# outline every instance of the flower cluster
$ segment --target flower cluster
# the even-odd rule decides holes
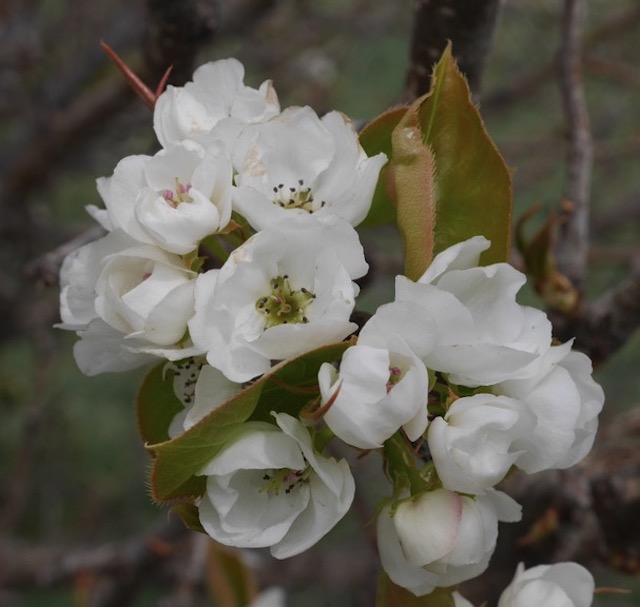
[[[322,363],[317,376],[315,409],[301,421],[310,397],[300,396],[298,408],[270,401],[270,413],[237,424],[198,475],[206,478],[206,490],[196,501],[201,526],[213,539],[237,547],[269,547],[274,557],[285,558],[303,552],[328,532],[349,509],[356,489],[348,462],[322,454],[327,432],[360,451],[381,449],[394,494],[380,507],[377,526],[381,562],[391,580],[418,596],[475,577],[484,571],[495,548],[499,521],[519,521],[521,506],[495,487],[514,466],[528,473],[571,466],[585,456],[593,442],[603,398],[587,357],[571,350],[571,344],[552,345],[551,325],[545,314],[515,301],[526,277],[504,262],[480,267],[479,256],[491,243],[478,235],[440,252],[417,282],[398,275],[394,301],[379,307],[336,361]],[[349,119],[337,111],[319,118],[308,106],[281,109],[271,81],[255,89],[244,85],[244,67],[233,58],[201,66],[186,87],[168,87],[155,106],[154,129],[162,149],[153,156],[131,156],[119,162],[112,176],[97,180],[104,208],[89,207],[90,214],[108,231],[104,237],[77,250],[66,259],[61,270],[61,326],[80,335],[74,351],[79,368],[87,374],[122,371],[161,360],[172,376],[172,389],[183,407],[167,429],[167,436],[178,439],[268,373],[275,364],[345,340],[359,329],[350,319],[360,290],[355,281],[369,270],[356,227],[367,216],[386,155],[367,156]],[[522,604],[513,598],[528,581],[522,577],[500,605]]]
[[[319,383],[324,403],[332,403],[324,419],[336,436],[357,448],[372,449],[387,444],[399,429],[426,454],[418,483],[411,479],[397,484],[400,489],[378,517],[378,539],[382,563],[393,581],[419,595],[475,577],[486,569],[496,541],[499,521],[518,521],[521,508],[510,498],[494,488],[514,466],[530,473],[553,468],[567,468],[583,458],[591,448],[604,398],[601,388],[592,380],[590,359],[570,349],[572,344],[552,345],[550,320],[538,310],[518,304],[515,297],[526,278],[506,263],[478,266],[479,255],[491,244],[480,235],[448,248],[435,257],[428,270],[415,282],[401,276],[396,279],[396,301],[381,306],[361,330],[357,344],[347,350],[338,369],[327,363],[320,370]],[[392,476],[403,472],[392,468]]]

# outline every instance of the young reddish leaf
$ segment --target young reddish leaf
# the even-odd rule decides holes
[[[510,248],[510,235],[512,216],[512,196],[509,170],[486,130],[476,106],[472,102],[467,82],[457,67],[449,44],[435,68],[430,92],[416,102],[424,139],[433,152],[435,167],[436,216],[434,254],[472,236],[480,234],[491,240],[492,246],[481,255],[481,263],[488,264],[507,260]]]
[[[214,599],[215,605],[222,607],[246,607],[252,603],[257,594],[257,581],[253,573],[242,560],[240,551],[223,545],[211,540],[208,547],[208,555],[206,567],[206,580],[210,595]]]
[[[392,153],[391,135],[394,129],[407,111],[407,106],[400,106],[390,109],[373,119],[361,130],[359,138],[361,144],[369,157],[384,152],[390,160]],[[388,181],[389,177],[389,162],[382,169],[378,181],[369,213],[359,227],[369,227],[387,224],[395,222],[396,212],[390,194]]]
[[[405,254],[405,276],[416,281],[425,271],[433,258],[434,234],[434,161],[430,150],[424,142],[415,106],[412,106],[405,114],[392,133],[392,153],[391,172],[392,188],[397,215],[397,224],[402,236]]]
[[[308,394],[301,394],[299,388],[317,385],[317,373],[322,363],[340,359],[343,353],[350,344],[346,341],[324,346],[293,359],[281,362],[260,378],[236,394],[187,431],[174,439],[155,444],[150,444],[146,446],[155,456],[151,477],[151,489],[154,499],[159,502],[169,502],[179,499],[192,499],[196,488],[202,493],[204,478],[194,476],[231,440],[242,430],[241,424],[251,418],[272,421],[270,411],[286,412],[296,417],[310,398]]]
[[[452,595],[453,588],[438,588],[428,595],[417,597],[407,590],[393,583],[389,578],[384,571],[381,571],[378,580],[378,584],[376,598],[376,607],[455,607],[455,603]]]

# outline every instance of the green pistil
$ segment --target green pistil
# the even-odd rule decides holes
[[[288,495],[298,485],[308,481],[309,473],[309,467],[302,470],[294,470],[287,468],[280,469],[275,471],[271,470],[263,475],[264,484],[260,487],[259,492],[267,492],[272,495],[279,495],[282,489]]]
[[[260,298],[256,302],[256,309],[266,317],[265,329],[282,324],[292,324],[307,323],[306,308],[317,296],[304,288],[295,291],[289,283],[288,275],[272,278],[270,282],[271,290],[270,294]]]
[[[300,209],[311,214],[320,208],[325,207],[325,201],[315,202],[311,189],[308,187],[304,188],[304,180],[299,179],[297,186],[291,187],[286,187],[282,183],[273,187],[274,196],[273,203],[278,206],[285,209]]]

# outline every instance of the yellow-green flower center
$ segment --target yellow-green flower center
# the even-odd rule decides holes
[[[271,292],[256,301],[256,309],[266,317],[265,329],[282,324],[290,324],[307,323],[306,309],[316,296],[305,288],[296,290],[291,287],[288,275],[274,277],[270,282]]]
[[[272,495],[278,495],[282,489],[288,495],[297,486],[308,481],[309,473],[309,465],[304,470],[293,470],[288,468],[284,468],[276,470],[270,470],[263,475],[264,484],[260,487],[259,492],[267,492]]]
[[[285,209],[300,209],[310,214],[325,206],[325,201],[316,202],[312,193],[311,188],[304,186],[304,179],[299,179],[297,185],[288,187],[281,183],[273,187],[274,196],[273,200],[273,204]]]

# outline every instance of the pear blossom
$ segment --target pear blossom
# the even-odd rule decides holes
[[[207,272],[198,277],[195,294],[195,315],[189,322],[190,333],[196,347],[206,352],[209,364],[218,369],[232,382],[245,382],[267,371],[272,361],[290,358],[320,346],[342,340],[358,327],[349,320],[359,290],[353,279],[363,276],[368,268],[357,234],[348,223],[336,217],[328,216],[314,221],[293,217],[259,232],[233,251],[221,269]]]
[[[447,489],[464,493],[481,494],[501,481],[523,452],[518,439],[528,436],[535,424],[535,417],[521,401],[511,398],[489,394],[478,394],[457,399],[449,408],[444,417],[436,417],[429,426],[428,437],[429,449],[440,480]]]
[[[369,210],[381,167],[386,163],[386,156],[381,153],[369,159],[359,142],[357,134],[350,120],[340,112],[330,112],[320,119],[310,107],[290,107],[268,122],[244,129],[234,150],[234,165],[238,173],[235,179],[234,206],[257,231],[290,215],[301,216],[335,213],[355,226],[365,218]]]
[[[522,401],[536,417],[536,423],[532,430],[519,444],[526,450],[517,461],[517,466],[529,473],[554,468],[568,468],[582,459],[591,449],[598,426],[598,416],[604,404],[604,391],[592,378],[592,366],[588,356],[571,350],[571,342],[558,346],[552,346],[544,358],[537,374],[526,379],[504,381],[492,387],[492,391]]]
[[[174,360],[187,357],[195,353],[189,340],[184,340],[187,320],[193,313],[193,293],[195,273],[185,268],[180,258],[148,245],[140,245],[119,229],[78,249],[64,259],[61,271],[61,323],[58,328],[76,331],[81,339],[74,345],[74,356],[81,371],[88,375],[134,369],[160,357]]]
[[[242,384],[229,381],[221,372],[206,364],[203,356],[199,357],[193,357],[183,361],[166,363],[165,370],[170,370],[174,373],[173,378],[174,393],[178,396],[184,407],[173,419],[169,428],[169,436],[173,438],[190,428],[233,396],[242,388]]]
[[[314,451],[309,431],[296,419],[285,413],[273,413],[277,426],[264,422],[247,422],[240,427],[237,439],[223,448],[199,473],[207,476],[206,491],[198,505],[200,521],[206,532],[214,539],[224,544],[239,547],[269,547],[272,556],[281,559],[299,554],[313,545],[327,533],[348,511],[354,496],[355,486],[347,461],[324,457]]]
[[[547,607],[588,607],[592,605],[595,586],[594,579],[590,572],[580,565],[573,562],[563,562],[550,565],[540,565],[525,570],[523,562],[519,564],[512,582],[502,593],[498,602],[498,607],[537,607],[543,605]]]
[[[402,426],[410,440],[416,440],[422,436],[428,424],[427,402],[429,389],[428,371],[407,342],[418,341],[425,352],[435,340],[435,326],[428,317],[414,316],[416,305],[406,302],[394,305],[381,306],[361,330],[357,345],[351,347],[344,353],[338,372],[330,363],[324,363],[319,370],[318,379],[323,404],[332,401],[324,416],[325,421],[334,434],[347,443],[362,449],[376,449]],[[408,332],[407,319],[416,317],[416,321]]]
[[[126,157],[118,163],[111,177],[98,179],[97,186],[106,208],[103,212],[91,207],[90,211],[108,230],[120,228],[133,238],[142,243],[155,245],[167,251],[182,255],[193,251],[203,238],[223,229],[229,222],[231,214],[232,169],[227,153],[220,143],[214,142],[206,150],[196,145],[187,146],[175,145],[160,151],[153,157],[141,155]]]
[[[541,358],[551,345],[551,323],[543,312],[517,303],[514,297],[526,280],[525,276],[506,263],[498,263],[483,267],[477,266],[480,253],[490,246],[489,241],[480,235],[450,247],[436,256],[423,276],[416,283],[403,276],[396,277],[396,301],[413,301],[423,306],[433,316],[440,331],[438,344],[423,359],[428,368],[448,374],[449,381],[470,387],[494,384],[504,380],[534,375]]]
[[[161,347],[171,346],[183,339],[187,329],[187,322],[194,312],[194,298],[193,294],[195,273],[186,268],[181,258],[149,245],[140,245],[127,248],[106,258],[95,285],[95,311],[103,321],[129,338],[143,339],[153,345]]]
[[[430,593],[437,587],[447,587],[478,576],[486,569],[495,547],[498,533],[498,521],[515,522],[521,518],[521,507],[504,493],[492,490],[475,497],[463,496],[443,488],[401,501],[394,506],[386,506],[377,518],[378,547],[383,568],[393,582],[418,596]]]
[[[278,98],[270,80],[263,82],[259,88],[255,89],[244,84],[244,66],[236,59],[230,58],[207,63],[195,70],[192,81],[181,87],[169,85],[156,102],[154,109],[154,128],[157,138],[164,148],[172,144],[192,140],[206,144],[215,139],[222,139],[232,145],[243,125],[264,121],[280,112]]]

